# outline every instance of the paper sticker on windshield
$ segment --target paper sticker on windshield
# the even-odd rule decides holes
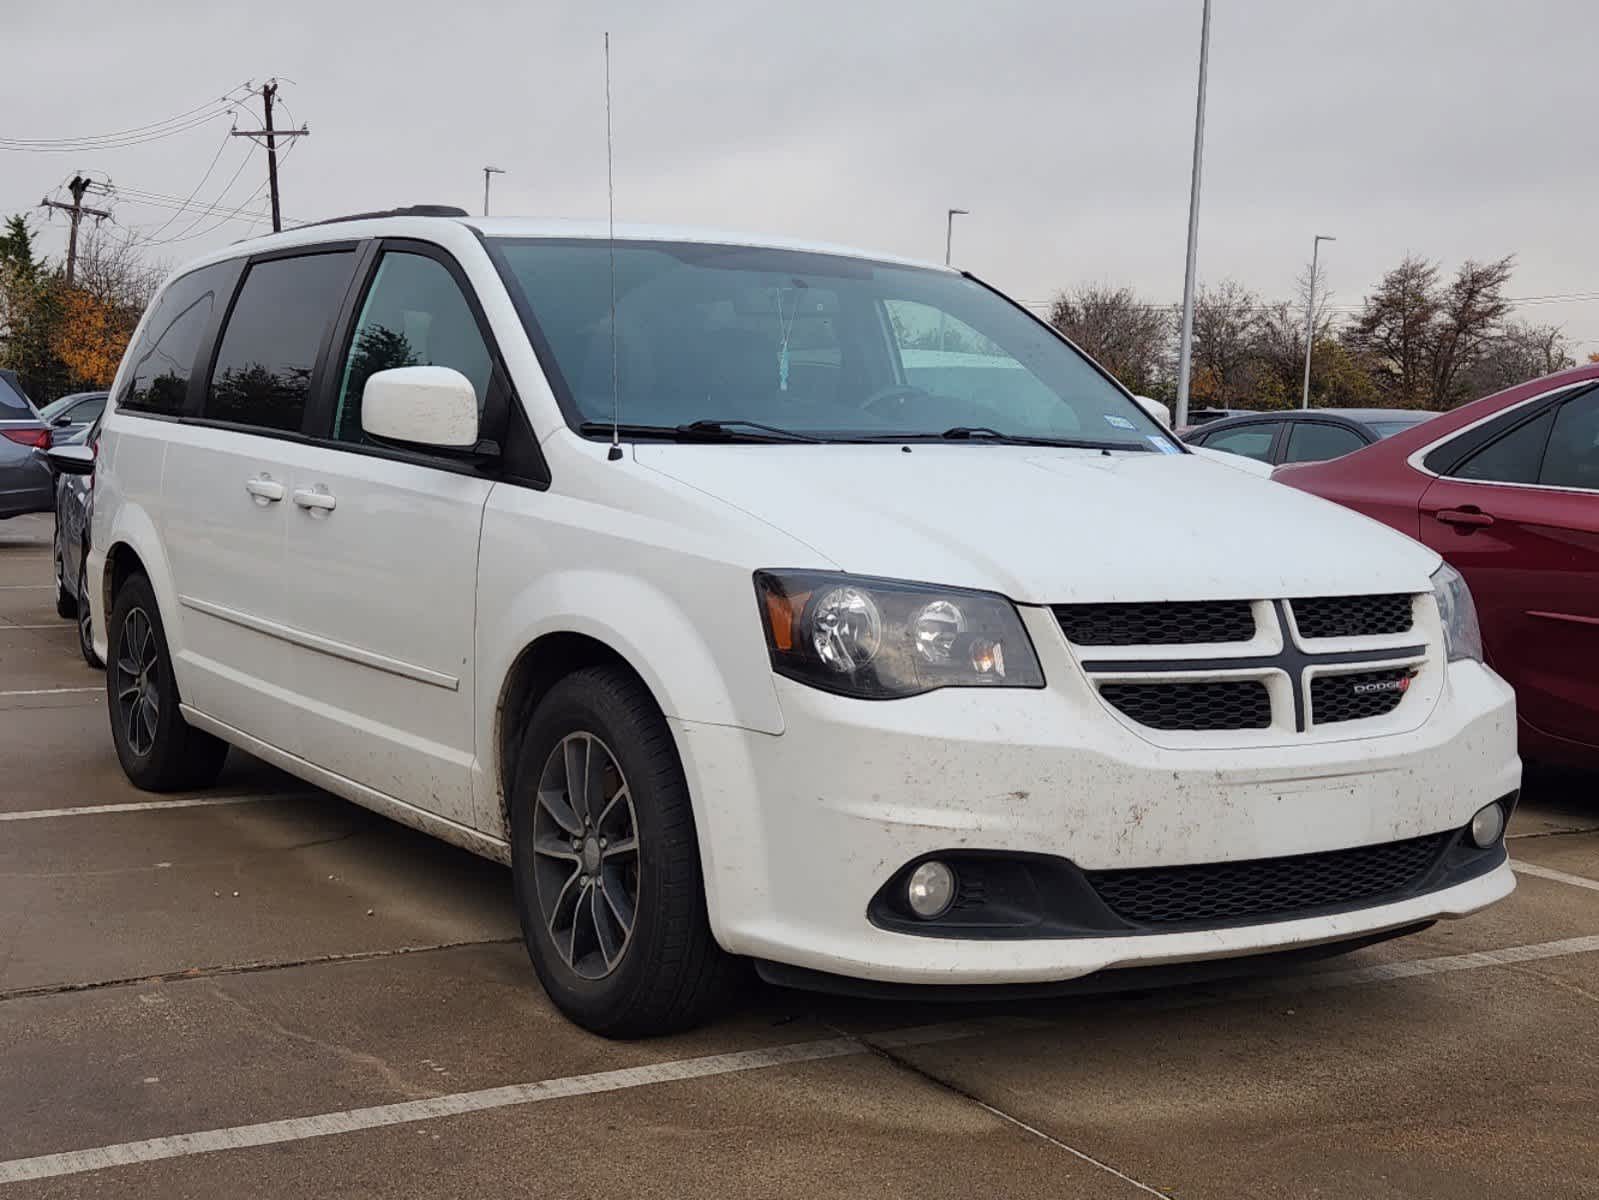
[[[1147,435],[1147,441],[1159,452],[1170,455],[1177,455],[1183,453],[1180,449],[1165,438],[1158,435]]]
[[[1134,423],[1126,418],[1119,415],[1109,414],[1103,414],[1105,422],[1116,428],[1131,431],[1136,429]]]

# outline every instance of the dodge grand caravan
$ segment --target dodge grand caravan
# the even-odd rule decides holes
[[[527,947],[542,985],[570,1018],[607,1035],[658,1033],[699,1019],[743,959],[775,981],[819,987],[1059,985],[1103,970],[1359,944],[1488,906],[1513,889],[1502,833],[1519,788],[1512,693],[1484,664],[1470,593],[1436,553],[1347,510],[1190,454],[1093,362],[1022,308],[976,279],[941,267],[778,239],[397,211],[299,229],[228,248],[181,269],[148,311],[118,372],[100,438],[88,584],[117,754],[132,781],[151,790],[204,786],[234,745],[352,801],[509,865]]]

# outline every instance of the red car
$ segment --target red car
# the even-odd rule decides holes
[[[1279,467],[1274,479],[1349,506],[1428,544],[1464,576],[1476,601],[1488,660],[1515,688],[1525,758],[1599,768],[1599,365],[1588,365],[1518,386],[1454,410],[1410,430],[1328,462]]]

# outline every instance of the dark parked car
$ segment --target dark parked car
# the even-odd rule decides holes
[[[29,513],[50,511],[54,501],[54,480],[42,454],[52,445],[51,429],[14,381],[14,376],[8,372],[0,375],[0,519]]]
[[[1473,403],[1335,461],[1277,469],[1276,480],[1347,505],[1426,543],[1464,576],[1476,601],[1488,660],[1516,689],[1522,753],[1529,758],[1599,767],[1599,366],[1587,366],[1525,384]]]
[[[87,596],[86,556],[89,545],[93,495],[94,474],[57,470],[55,485],[56,523],[53,552],[57,614],[63,618],[76,619],[81,653],[90,666],[98,668],[103,665],[93,649],[91,610]],[[92,457],[96,454],[99,426],[97,421],[56,442],[46,457],[54,464],[64,457]]]
[[[108,393],[102,390],[69,394],[58,398],[39,410],[39,415],[51,428],[55,439],[59,442],[69,435],[78,433],[91,425],[98,419],[106,404]]]
[[[1413,409],[1334,409],[1286,410],[1239,414],[1205,424],[1182,435],[1185,442],[1239,455],[1272,465],[1321,461],[1337,458],[1422,423],[1436,414]]]

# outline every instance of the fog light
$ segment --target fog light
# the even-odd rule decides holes
[[[939,861],[929,861],[921,864],[912,872],[907,882],[906,895],[909,906],[916,916],[925,920],[932,920],[944,914],[953,904],[956,891],[956,878],[951,868]]]
[[[1469,830],[1471,839],[1477,847],[1486,849],[1496,845],[1504,832],[1505,820],[1502,806],[1496,802],[1485,806],[1476,813],[1472,819]]]

